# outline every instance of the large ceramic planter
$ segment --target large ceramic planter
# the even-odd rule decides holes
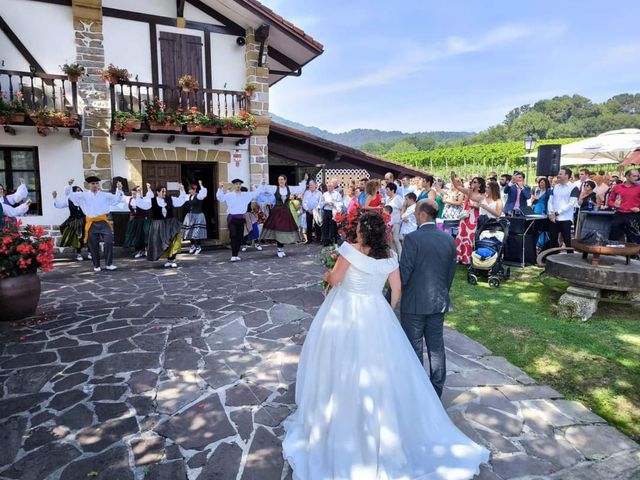
[[[41,292],[41,287],[40,280],[37,274],[33,273],[19,276],[0,279],[0,319],[6,321],[13,321],[22,319],[35,314],[38,304]]]

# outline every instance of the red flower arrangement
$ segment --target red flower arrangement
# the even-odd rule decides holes
[[[14,277],[31,273],[36,273],[39,268],[42,272],[53,270],[54,248],[53,238],[44,236],[44,230],[41,226],[27,225],[23,230],[21,220],[6,219],[6,224],[0,231],[0,278]]]
[[[339,235],[345,239],[348,243],[355,243],[357,235],[357,226],[361,216],[366,212],[358,203],[354,203],[346,213],[337,213],[335,217]]]

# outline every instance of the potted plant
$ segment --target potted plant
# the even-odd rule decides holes
[[[182,114],[179,122],[186,126],[187,132],[192,133],[210,133],[214,134],[217,133],[220,127],[224,126],[224,121],[219,117],[207,115],[198,111],[197,107],[193,106],[186,114]]]
[[[138,112],[116,111],[113,116],[113,128],[118,138],[125,138],[126,135],[134,130],[140,130],[141,127],[142,115]]]
[[[227,135],[234,135],[249,136],[255,130],[256,126],[255,117],[245,110],[241,110],[239,114],[234,116],[225,118],[225,125],[222,129],[222,134]]]
[[[72,63],[70,64],[66,63],[60,66],[61,70],[67,75],[70,82],[77,82],[82,75],[84,74],[85,70],[84,66],[83,66],[78,63]]]
[[[108,66],[103,69],[98,71],[104,81],[111,84],[114,84],[128,81],[131,76],[127,69],[114,66],[113,64],[109,64]]]
[[[244,88],[246,97],[252,97],[257,88],[257,85],[253,83],[249,83],[249,82],[245,84]]]
[[[6,100],[5,92],[0,93],[0,124],[4,125],[9,124],[23,123],[28,110],[23,100],[24,98],[22,91],[15,92],[14,98],[10,102]]]
[[[180,112],[173,112],[166,108],[166,104],[158,99],[158,97],[156,97],[150,102],[145,100],[143,102],[145,106],[145,114],[151,131],[163,131],[180,133],[182,129],[182,125],[179,121]]]
[[[43,108],[29,112],[29,116],[36,126],[38,133],[42,136],[46,136],[49,127],[57,128],[58,127],[67,127],[72,128],[78,126],[78,119],[72,115],[70,111],[61,111],[49,109],[43,107]]]
[[[40,226],[29,225],[22,229],[20,220],[14,221],[9,220],[0,231],[0,308],[2,320],[13,321],[21,319],[34,314],[39,301],[41,288],[37,270],[48,271],[53,270],[54,248],[53,239],[44,235],[44,229]]]
[[[199,87],[199,83],[192,75],[188,74],[184,75],[178,79],[178,83],[181,88],[183,92],[188,93],[192,90],[197,90]]]

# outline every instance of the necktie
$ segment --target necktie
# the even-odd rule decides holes
[[[514,208],[517,209],[519,209],[520,203],[520,197],[521,191],[519,187],[516,187],[517,191],[517,194]]]

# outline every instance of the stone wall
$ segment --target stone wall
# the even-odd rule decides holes
[[[252,185],[261,183],[263,178],[268,178],[268,154],[269,112],[269,90],[268,69],[266,65],[258,67],[260,44],[254,40],[254,29],[248,28],[246,32],[245,56],[247,83],[254,83],[257,87],[250,101],[250,111],[256,117],[257,129],[249,140],[250,181]],[[266,57],[268,47],[266,44],[264,51]]]
[[[82,137],[83,167],[85,176],[96,175],[102,179],[102,188],[111,189],[112,164],[110,131],[111,117],[108,85],[103,82],[98,72],[105,66],[102,26],[102,0],[72,0],[72,6],[76,48],[76,61],[85,67],[85,74],[78,83],[78,97],[80,104],[84,106],[83,114],[84,118]]]

